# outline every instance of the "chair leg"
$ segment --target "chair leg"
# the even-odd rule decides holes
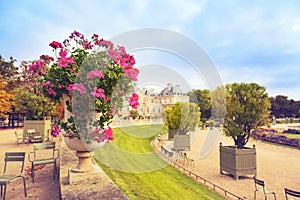
[[[31,172],[32,182],[34,182],[34,165],[32,163]]]
[[[25,197],[27,197],[26,184],[25,177],[21,177],[23,178],[24,189],[24,193]]]
[[[277,194],[273,193],[274,195],[274,199],[276,200],[276,195]]]
[[[256,193],[257,191],[255,189],[254,196],[254,200],[256,200]]]
[[[4,185],[4,189],[3,200],[5,200],[6,192],[6,185]]]
[[[53,178],[55,179],[56,171],[56,163],[54,163],[54,174]]]

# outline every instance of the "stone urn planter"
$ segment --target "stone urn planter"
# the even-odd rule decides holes
[[[256,176],[257,171],[256,158],[256,149],[254,144],[252,148],[247,147],[239,148],[235,147],[237,146],[222,146],[222,143],[220,143],[219,152],[220,150],[220,173],[226,172],[232,175],[233,175],[235,180],[238,180],[239,176],[252,175]]]
[[[78,158],[78,162],[76,167],[71,169],[71,171],[77,173],[81,173],[90,172],[95,170],[95,167],[92,161],[92,157],[93,151],[104,146],[106,142],[106,141],[100,143],[96,142],[87,143],[84,139],[78,139],[78,137],[73,137],[73,138],[66,136],[64,136],[64,141],[67,147],[71,149],[72,150],[76,151],[76,155]]]
[[[76,155],[78,158],[78,162],[76,167],[71,169],[72,172],[76,173],[80,173],[91,172],[95,170],[95,167],[92,161],[92,157],[93,151],[104,146],[107,141],[99,142],[101,143],[91,140],[92,141],[87,141],[87,140],[83,135],[85,134],[81,133],[78,133],[82,136],[80,138],[76,135],[69,135],[65,133],[64,135],[63,133],[65,145],[72,150],[76,151]],[[71,99],[65,95],[63,97],[65,105],[64,114],[64,118],[65,120],[69,118],[71,116],[73,116],[73,114],[67,110],[66,101],[71,101]],[[91,121],[95,121],[96,118],[99,117],[99,113],[93,112],[88,112],[84,114],[89,117]]]

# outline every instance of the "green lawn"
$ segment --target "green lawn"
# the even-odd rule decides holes
[[[186,200],[195,199],[212,200],[225,199],[202,185],[196,182],[162,160],[152,151],[152,148],[150,143],[154,136],[159,133],[162,128],[162,125],[142,125],[140,126],[122,127],[122,129],[114,129],[114,141],[95,151],[95,157],[98,161],[99,164],[106,173],[121,189],[130,199],[157,199],[161,200],[168,199],[177,200],[175,199]],[[145,138],[144,135],[150,136]]]
[[[285,134],[283,135],[287,137],[287,138],[300,139],[300,134]]]

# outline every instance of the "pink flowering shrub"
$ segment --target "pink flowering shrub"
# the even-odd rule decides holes
[[[55,53],[56,59],[46,55],[40,56],[42,57],[30,66],[30,70],[35,73],[42,75],[41,83],[44,94],[53,99],[61,101],[63,96],[67,96],[70,99],[65,102],[66,109],[73,114],[67,119],[61,120],[57,120],[51,130],[51,134],[56,137],[63,130],[71,137],[75,136],[84,137],[89,141],[95,141],[100,142],[113,139],[112,129],[109,125],[112,121],[113,117],[123,105],[125,99],[128,98],[129,105],[136,109],[139,105],[138,100],[138,95],[134,92],[130,97],[130,94],[133,90],[133,82],[137,80],[139,70],[134,68],[135,60],[133,56],[127,53],[124,47],[120,46],[116,46],[110,41],[100,39],[98,35],[94,34],[90,40],[86,39],[84,35],[75,30],[68,38],[61,43],[56,41],[51,42],[49,45]],[[97,119],[92,122],[89,113],[91,111],[95,111],[99,114]]]

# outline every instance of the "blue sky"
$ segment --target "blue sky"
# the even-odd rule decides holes
[[[274,0],[258,1],[233,1],[229,0],[221,1],[177,0],[116,0],[106,1],[88,0],[84,1],[78,0],[53,1],[15,0],[5,1],[0,1],[0,53],[7,61],[11,55],[20,62],[24,60],[32,60],[45,53],[51,54],[51,50],[48,45],[53,40],[61,41],[69,35],[75,29],[89,37],[96,32],[105,38],[109,38],[124,32],[142,28],[161,28],[175,31],[186,36],[196,42],[203,48],[214,63],[219,73],[223,83],[242,82],[256,82],[266,87],[270,97],[281,94],[300,101],[300,1],[278,1]],[[169,57],[160,56],[156,54],[144,52],[144,56],[139,57],[142,63],[142,59],[151,60],[152,57],[156,62],[166,62]],[[180,62],[175,63],[171,61],[166,65],[185,71],[189,69]]]

